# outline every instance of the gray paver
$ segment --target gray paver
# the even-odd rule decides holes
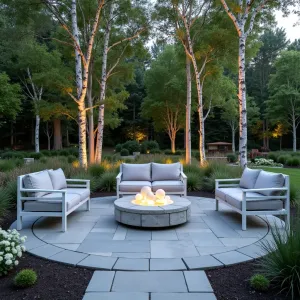
[[[235,251],[231,251],[223,253],[213,255],[213,256],[220,261],[225,265],[230,265],[240,263],[242,262],[251,260],[252,258],[239,252]]]
[[[249,256],[253,258],[257,258],[265,255],[265,253],[264,251],[260,245],[252,244],[253,245],[249,245],[249,246],[237,249],[237,251],[244,254]]]
[[[168,271],[160,272],[162,271],[134,272],[123,272],[121,271],[116,273],[112,289],[112,291],[123,292],[128,292],[132,291],[141,292],[187,292],[187,288],[184,277],[183,272],[177,271]]]
[[[256,238],[220,238],[220,240],[225,246],[230,247],[243,247],[254,243],[258,241],[258,239]]]
[[[149,300],[149,294],[147,293],[137,293],[131,292],[133,293],[129,293],[109,292],[111,293],[106,292],[100,293],[95,292],[85,293],[83,300]]]
[[[125,240],[127,232],[127,228],[124,227],[120,225],[117,228],[117,229],[113,237],[113,240]]]
[[[175,258],[190,257],[199,256],[199,254],[195,246],[192,241],[151,241],[151,258]]]
[[[142,259],[134,258],[136,259],[128,258],[119,258],[115,265],[113,269],[116,270],[121,270],[140,271],[148,271],[149,269],[149,259]]]
[[[146,230],[132,229],[131,228],[127,230],[126,240],[151,240],[151,231]]]
[[[110,292],[115,274],[115,272],[113,271],[95,271],[89,284],[87,288],[86,292]]]
[[[31,237],[27,236],[27,239],[24,244],[27,250],[28,251],[33,249],[39,247],[46,245],[46,243],[35,237]]]
[[[37,248],[31,249],[30,253],[41,257],[47,258],[56,254],[60,252],[64,251],[64,249],[57,247],[54,246],[49,244],[47,244]]]
[[[141,226],[141,215],[139,214],[130,213],[126,212],[121,212],[121,223],[122,223],[135,226]]]
[[[142,222],[142,226],[145,227],[159,227],[170,226],[170,215],[168,214],[158,215],[154,215],[148,214],[150,215],[143,215],[141,216]]]
[[[114,235],[114,233],[108,232],[91,232],[86,236],[85,241],[90,240],[98,241],[99,240],[112,240],[112,239]]]
[[[150,259],[150,270],[153,271],[153,270],[158,271],[164,271],[175,270],[173,271],[181,270],[185,270],[187,269],[184,263],[183,263],[182,259],[178,258],[172,258],[168,259],[167,258],[163,259]]]
[[[170,240],[178,240],[178,238],[175,230],[173,229],[168,229],[164,230],[159,229],[161,230],[153,230],[152,233],[152,240],[161,240],[165,241]]]
[[[213,290],[207,277],[204,271],[184,271],[184,274],[188,288],[189,292],[213,292]]]
[[[50,260],[53,260],[61,262],[68,264],[75,265],[77,264],[86,257],[87,257],[87,254],[80,253],[72,251],[66,250],[63,251],[58,253],[53,256],[49,257]]]
[[[210,268],[220,267],[224,266],[222,263],[213,257],[208,255],[204,256],[195,257],[187,258],[183,258],[183,259],[190,270],[197,269],[202,269],[202,270]]]
[[[52,244],[55,246],[69,250],[76,251],[80,245],[81,244],[69,244],[60,243],[56,244]]]
[[[111,270],[115,263],[117,259],[118,258],[109,257],[105,257],[97,255],[89,255],[89,256],[82,260],[78,265],[81,266],[89,267],[99,269],[104,269]]]
[[[185,223],[187,220],[187,216],[186,211],[182,211],[184,212],[179,212],[170,214],[170,225],[175,225]]]
[[[196,247],[198,251],[201,256],[208,255],[216,254],[225,252],[232,251],[236,250],[237,247],[233,247],[217,246],[199,246],[201,247]]]
[[[217,299],[213,293],[152,293],[151,296],[151,300],[217,300]]]
[[[112,257],[116,257],[131,258],[150,258],[150,252],[133,253],[119,252],[115,252],[117,253],[112,253]]]

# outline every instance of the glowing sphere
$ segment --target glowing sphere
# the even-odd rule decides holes
[[[163,189],[159,189],[157,190],[155,195],[157,196],[155,197],[161,200],[163,200],[165,197],[165,191]]]
[[[155,204],[155,201],[151,200],[148,200],[148,205],[151,206]]]
[[[138,193],[137,195],[136,193],[135,200],[140,201],[143,199],[143,198],[142,194]]]
[[[151,188],[149,186],[145,186],[141,189],[141,193],[144,199],[145,198],[146,198],[147,193],[150,192],[151,192]]]
[[[164,198],[162,199],[156,199],[156,203],[159,204],[164,204],[165,203],[165,199]]]
[[[147,200],[153,201],[153,203],[156,199],[155,195],[152,193],[152,192],[153,191],[148,192],[146,196]]]
[[[169,202],[171,200],[170,196],[165,196],[165,202]]]

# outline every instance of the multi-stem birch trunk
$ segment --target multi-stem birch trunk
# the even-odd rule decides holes
[[[90,76],[88,84],[87,97],[88,106],[90,109],[88,115],[89,133],[88,131],[89,137],[89,163],[92,164],[94,163],[95,156],[95,152],[94,125],[94,118],[93,105],[92,86],[92,81],[93,67],[93,63],[92,61],[90,68],[90,72],[89,76]]]
[[[300,123],[300,117],[299,113],[297,113],[296,105],[295,101],[291,99],[290,102],[290,110],[288,122],[292,126],[293,144],[293,152],[296,152],[297,150],[297,129]]]
[[[61,124],[61,120],[59,119],[54,119],[53,122],[53,133],[54,131],[53,148],[55,150],[61,150],[62,148],[62,139]]]
[[[244,4],[245,1],[241,0],[238,1],[238,12],[236,17],[233,12],[227,4],[226,0],[220,0],[223,5],[225,10],[232,21],[237,31],[239,39],[239,55],[238,59],[239,75],[239,91],[238,95],[240,120],[239,121],[239,154],[240,164],[244,169],[247,165],[247,118],[246,95],[245,70],[245,58],[246,42],[248,35],[252,32],[256,16],[268,0],[258,0],[248,1]]]
[[[164,121],[166,125],[167,133],[170,139],[171,143],[171,152],[174,153],[176,152],[176,143],[175,145],[176,139],[176,135],[178,131],[182,128],[179,122],[179,121],[178,117],[180,108],[178,106],[174,108],[170,108],[169,104],[168,106],[168,101],[166,101],[166,112],[165,116]]]
[[[236,150],[235,147],[235,136],[237,128],[238,127],[236,121],[229,121],[228,123],[231,129],[232,141],[232,151],[234,154]]]
[[[190,60],[188,56],[186,56],[186,71],[187,89],[187,93],[186,114],[186,119],[185,134],[185,138],[186,158],[186,164],[191,164],[191,92],[192,88],[191,69],[191,64]]]

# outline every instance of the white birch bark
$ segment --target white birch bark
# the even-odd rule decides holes
[[[35,120],[36,118],[35,131],[35,152],[38,153],[40,152],[39,141],[40,122],[40,118],[39,114],[36,114]]]
[[[185,137],[186,157],[186,164],[191,164],[191,92],[192,86],[191,73],[191,69],[190,64],[191,64],[190,60],[188,56],[186,56],[186,69],[187,89],[187,95],[186,114],[186,122]]]
[[[89,163],[92,164],[94,163],[95,155],[95,145],[94,140],[95,142],[94,133],[94,115],[93,106],[92,87],[92,81],[93,63],[91,63],[90,72],[90,76],[88,85],[87,98],[89,108],[88,118],[89,130],[88,135],[89,133]]]

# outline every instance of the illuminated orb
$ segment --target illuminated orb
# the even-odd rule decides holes
[[[151,192],[151,188],[148,186],[144,186],[143,188],[142,186],[141,193],[143,197],[144,199],[149,191],[150,192]]]
[[[142,194],[138,193],[137,195],[136,193],[135,200],[140,201],[143,199],[143,198]]]
[[[165,196],[165,202],[167,202],[171,200],[170,196]]]
[[[157,199],[163,200],[165,197],[165,191],[162,189],[158,189],[155,194]]]
[[[155,195],[151,192],[153,191],[151,191],[147,193],[146,198],[147,200],[152,201],[153,201],[153,204],[156,199]]]

